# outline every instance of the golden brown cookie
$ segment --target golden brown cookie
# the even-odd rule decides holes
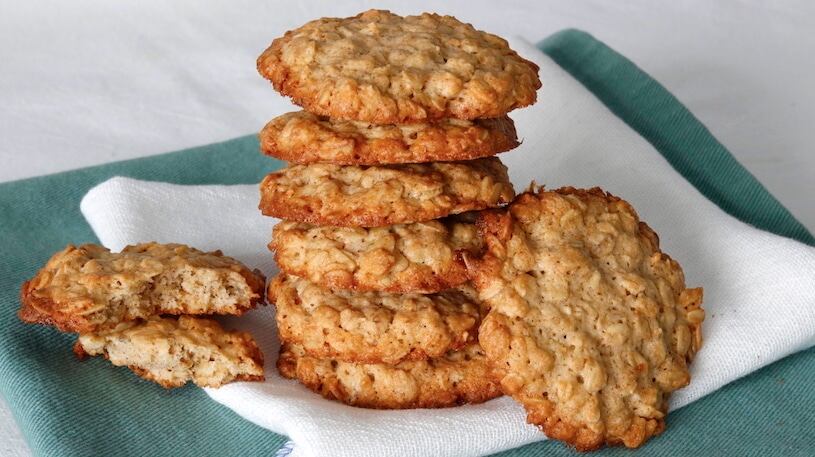
[[[464,251],[476,256],[483,246],[474,224],[455,219],[449,219],[371,228],[321,226],[284,220],[274,227],[272,241],[269,245],[281,270],[334,290],[379,291],[395,293],[433,293],[460,285],[467,281],[467,271],[460,254]]]
[[[472,121],[453,119],[445,119],[424,123],[377,125],[363,122],[335,120],[300,111],[285,114],[270,121],[261,132],[259,137],[262,152],[279,159],[298,164],[329,163],[340,165],[372,165],[467,160],[491,156],[519,146],[513,121],[507,116]]]
[[[134,321],[121,323],[109,330],[97,333],[81,334],[74,347],[75,354],[81,359],[88,355],[101,355],[117,366],[127,366],[139,376],[157,383],[166,388],[180,387],[190,381],[201,387],[217,387],[233,381],[263,381],[264,377],[262,354],[251,335],[245,332],[224,330],[215,320],[181,316],[177,319],[173,318],[152,317],[144,321]]]
[[[483,260],[466,259],[481,299],[490,310],[479,330],[479,341],[499,373],[503,390],[525,406],[529,422],[540,426],[549,437],[569,443],[580,450],[596,449],[604,444],[636,447],[664,429],[669,393],[690,383],[688,365],[701,344],[702,288],[686,289],[681,266],[659,250],[658,238],[628,203],[597,188],[588,190],[566,188],[550,191],[542,189],[521,194],[505,211],[484,212],[477,222],[489,249]]]
[[[310,355],[323,358],[333,358],[349,362],[394,364],[404,360],[419,360],[443,355],[449,350],[458,349],[474,341],[480,317],[479,307],[472,292],[453,289],[432,295],[410,294],[394,294],[378,292],[334,292],[300,278],[282,273],[269,282],[268,301],[275,304],[279,336],[285,342],[302,345]]]
[[[145,243],[125,247],[121,253],[113,253],[100,245],[88,244],[77,247],[71,245],[54,255],[33,279],[23,284],[21,292],[22,307],[17,315],[25,322],[52,325],[63,331],[86,333],[112,327],[121,322],[145,318],[158,314],[241,314],[262,302],[265,279],[259,271],[252,271],[236,260],[222,255],[220,251],[206,253],[180,244]]]
[[[283,377],[298,380],[308,388],[324,397],[358,407],[384,409],[438,408],[471,403],[480,403],[501,395],[500,385],[495,381],[493,371],[477,343],[472,343],[458,351],[452,351],[439,357],[427,360],[402,362],[396,365],[380,364],[358,364],[308,356],[301,346],[286,344],[282,345],[277,367]]]
[[[469,161],[381,166],[343,166],[327,164],[293,165],[268,175],[260,185],[261,201],[259,207],[264,215],[320,225],[372,227],[425,221],[468,211],[500,206],[513,198],[514,192],[505,166],[495,157]]]
[[[384,124],[408,123],[443,118],[477,119],[499,117],[514,109],[535,103],[537,89],[541,87],[537,65],[520,57],[503,38],[477,30],[453,17],[430,14],[402,17],[382,10],[371,10],[349,18],[325,18],[312,21],[274,41],[257,60],[258,72],[273,83],[276,89],[310,112],[334,118]]]

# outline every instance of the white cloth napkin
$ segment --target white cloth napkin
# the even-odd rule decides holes
[[[524,143],[519,149],[502,155],[518,190],[534,180],[551,188],[567,185],[584,187],[599,186],[630,201],[643,219],[660,234],[663,249],[683,265],[688,285],[705,287],[704,344],[692,367],[692,383],[672,396],[671,409],[679,408],[762,366],[815,344],[815,248],[761,231],[730,217],[698,192],[668,164],[653,147],[605,108],[593,95],[533,46],[523,43],[512,44],[522,55],[539,63],[544,86],[538,105],[512,114]],[[478,405],[435,410],[381,411],[353,408],[322,399],[294,382],[280,378],[274,367],[279,346],[270,306],[228,323],[251,331],[258,339],[267,361],[266,383],[235,383],[206,393],[250,421],[291,438],[296,456],[416,455],[473,456],[501,451],[546,438],[534,427],[526,424],[524,409],[506,397]],[[272,275],[275,270],[266,247],[274,220],[260,216],[256,186],[187,186],[114,178],[92,189],[81,202],[82,212],[103,244],[117,251],[129,243],[150,241],[186,243],[202,249],[218,249]]]

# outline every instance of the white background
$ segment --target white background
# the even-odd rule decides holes
[[[274,37],[318,16],[346,16],[376,6],[407,14],[430,10],[454,15],[485,30],[502,35],[518,35],[535,42],[560,29],[574,27],[588,31],[635,62],[674,93],[752,173],[811,230],[815,230],[815,115],[815,2],[701,1],[512,1],[384,2],[234,1],[133,1],[15,2],[0,0],[0,182],[116,160],[147,155],[223,140],[257,131],[267,119],[288,109],[286,104],[254,70],[254,59]],[[29,455],[6,409],[0,407],[0,456]],[[546,81],[539,103],[546,103]]]

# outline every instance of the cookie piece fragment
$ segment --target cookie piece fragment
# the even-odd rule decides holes
[[[293,165],[268,175],[260,185],[261,201],[259,207],[264,215],[318,225],[373,227],[426,221],[468,211],[497,207],[511,200],[514,192],[505,167],[496,157],[468,161],[374,166],[344,166],[329,164]]]
[[[88,355],[94,356],[101,355],[117,366],[127,366],[142,378],[156,382],[166,388],[180,387],[190,381],[201,387],[217,387],[233,381],[264,381],[263,357],[254,339],[246,332],[226,331],[214,320],[184,316],[176,318],[152,317],[144,321],[122,322],[112,329],[97,333],[81,334],[74,347],[75,354],[81,359]]]
[[[451,351],[439,357],[427,360],[402,362],[396,365],[380,364],[361,364],[311,357],[298,345],[286,344],[282,345],[277,367],[283,377],[298,380],[308,388],[324,397],[358,407],[385,409],[438,408],[483,402],[501,396],[501,388],[495,380],[491,367],[477,343],[473,343],[458,351]]]
[[[220,251],[204,252],[179,244],[144,243],[125,247],[120,253],[113,253],[103,246],[88,244],[77,247],[71,245],[53,256],[34,278],[24,284],[21,291],[22,306],[17,315],[25,322],[52,325],[66,332],[88,333],[112,327],[121,322],[142,319],[159,314],[241,314],[262,302],[265,279],[259,271],[253,271],[234,259],[223,255]]]
[[[279,335],[282,341],[302,345],[311,356],[361,363],[383,363],[394,364],[404,360],[419,360],[441,356],[450,350],[462,348],[475,339],[477,327],[480,321],[480,309],[474,298],[474,292],[454,289],[431,295],[413,294],[394,294],[378,292],[364,292],[332,291],[297,277],[281,273],[270,282],[268,289],[268,300],[276,306],[276,316]]]
[[[529,422],[540,426],[549,437],[569,443],[580,450],[596,449],[604,444],[637,447],[664,429],[669,393],[690,383],[688,365],[701,345],[702,289],[686,289],[681,267],[659,249],[658,238],[628,203],[597,188],[586,190],[567,188],[549,191],[542,189],[521,194],[505,211],[484,212],[477,223],[488,246],[484,259],[467,259],[481,299],[491,309],[480,327],[479,341],[500,375],[503,390],[525,406]]]
[[[508,116],[471,121],[454,119],[445,119],[424,123],[379,125],[361,122],[330,119],[301,111],[284,114],[267,123],[259,135],[261,152],[285,161],[299,164],[326,163],[341,165],[371,165],[468,160],[492,156],[519,146],[514,124]]]
[[[455,218],[372,228],[320,226],[284,220],[274,227],[272,241],[269,245],[281,270],[334,290],[377,291],[396,293],[432,293],[458,286],[467,281],[467,272],[460,253],[478,254],[483,246],[475,225]]]
[[[260,74],[271,81],[276,89],[310,112],[333,118],[383,124],[409,123],[442,118],[474,119],[499,117],[516,108],[535,103],[537,89],[541,87],[537,65],[522,58],[500,37],[477,30],[453,17],[427,13],[403,17],[382,10],[371,10],[349,18],[324,18],[312,21],[273,41],[257,60],[257,67]]]

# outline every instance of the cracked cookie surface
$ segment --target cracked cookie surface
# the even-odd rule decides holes
[[[516,108],[535,103],[537,89],[541,87],[537,65],[521,57],[500,37],[477,30],[453,17],[426,13],[418,16],[402,17],[382,10],[371,10],[350,18],[324,18],[312,21],[273,41],[257,60],[257,67],[261,75],[270,80],[276,89],[310,112],[338,119],[363,121],[379,124],[409,123],[442,118],[474,119],[499,117]]]
[[[448,351],[460,348],[475,340],[477,327],[480,320],[480,310],[472,289],[452,289],[436,294],[395,294],[379,292],[364,292],[332,291],[297,277],[282,273],[269,282],[268,300],[275,305],[279,336],[282,341],[302,345],[311,356],[361,363],[383,363],[394,364],[404,360],[418,360],[441,356]]]
[[[378,364],[358,364],[308,356],[300,346],[283,344],[277,364],[278,370],[286,378],[298,380],[308,388],[329,399],[360,407],[382,409],[436,408],[483,402],[501,395],[500,387],[495,380],[490,366],[477,343],[472,343],[458,351],[451,351],[439,357],[428,360],[402,362],[396,365]]]
[[[371,227],[426,221],[468,211],[497,207],[511,200],[514,192],[505,167],[496,157],[468,161],[374,166],[343,166],[328,164],[292,165],[266,176],[260,185],[261,200],[259,207],[264,215],[319,225]]]
[[[460,285],[467,281],[467,271],[460,254],[467,252],[474,255],[480,252],[482,244],[475,225],[456,218],[372,228],[320,226],[284,220],[274,227],[272,241],[269,245],[281,270],[335,290],[378,291],[397,293],[434,293]]]

